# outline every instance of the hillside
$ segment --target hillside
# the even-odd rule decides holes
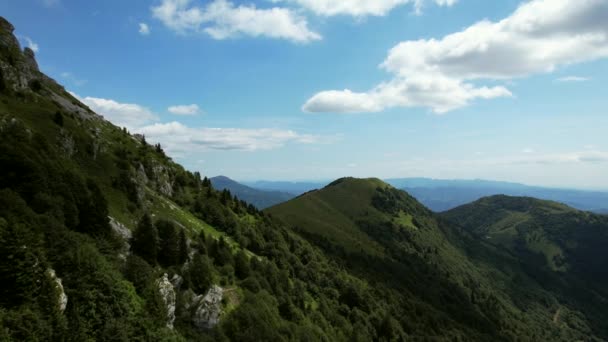
[[[20,48],[11,24],[0,17],[0,341],[450,341],[607,341],[606,304],[598,288],[548,286],[535,276],[536,265],[526,269],[525,260],[458,227],[454,228],[406,194],[379,180],[343,179],[262,212],[227,191],[215,191],[210,180],[173,162],[160,145],[149,145],[144,136],[133,134],[103,119],[38,69],[33,50]],[[560,272],[552,279],[562,280]]]
[[[558,328],[546,322],[546,317],[552,317],[556,311],[565,312],[582,327],[588,324],[605,333],[599,317],[607,317],[606,313],[584,299],[580,301],[563,298],[568,296],[565,289],[547,288],[522,261],[463,230],[453,228],[404,192],[395,189],[380,180],[341,179],[320,190],[307,193],[295,199],[271,208],[267,212],[287,223],[361,277],[383,282],[400,293],[409,293],[426,304],[448,312],[452,319],[462,319],[459,324],[472,321],[480,322],[489,319],[488,326],[508,326],[511,333],[521,336],[517,329],[519,323],[531,332],[538,328],[537,339],[559,340],[576,330],[575,325],[562,325]],[[583,323],[584,310],[600,316],[592,322]],[[476,300],[477,296],[490,300],[492,309]],[[500,316],[492,316],[499,311]]]
[[[0,17],[0,341],[108,341],[273,341],[306,340],[313,341],[404,340],[408,333],[422,335],[430,324],[440,325],[440,317],[432,317],[419,325],[406,328],[393,318],[402,308],[364,280],[346,271],[288,228],[225,191],[215,191],[208,180],[175,164],[159,145],[151,146],[145,139],[107,121],[74,98],[60,85],[39,71],[32,49],[22,50],[14,34],[12,25]],[[459,332],[445,332],[446,337]]]
[[[222,190],[226,189],[239,198],[261,210],[286,201],[291,199],[296,196],[290,193],[275,191],[267,191],[255,189],[242,184],[224,176],[219,176],[210,178],[211,183],[215,189]]]
[[[608,264],[608,255],[605,251],[605,246],[608,246],[608,218],[604,216],[576,210],[559,203],[529,198],[501,196],[492,196],[449,211],[441,215],[446,219],[461,226],[490,243],[503,247],[529,262],[535,261],[555,272],[571,273],[588,280],[608,285],[608,275],[602,271]],[[603,295],[608,295],[605,290]]]

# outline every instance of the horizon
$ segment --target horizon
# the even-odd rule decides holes
[[[385,182],[396,180],[411,180],[415,179],[435,181],[462,182],[482,182],[514,185],[535,188],[539,188],[553,190],[561,190],[574,191],[591,192],[608,193],[608,188],[604,189],[588,188],[574,188],[559,186],[546,186],[509,181],[485,179],[469,179],[465,178],[459,179],[422,177],[393,177],[385,178],[372,176],[364,177],[345,176],[329,179],[254,179],[238,179],[225,175],[217,175],[213,176],[208,176],[208,178],[225,177],[231,180],[244,185],[251,186],[250,184],[263,182],[278,183],[290,183],[294,184],[303,183],[330,183],[333,181],[344,178],[367,179],[379,179]]]
[[[275,181],[337,179],[347,175],[385,179],[418,177],[447,180],[494,180],[540,187],[608,192],[608,139],[604,136],[608,120],[602,82],[608,74],[607,30],[595,20],[608,10],[602,2],[579,3],[557,0],[552,2],[508,0],[497,4],[479,0],[378,2],[378,7],[355,4],[317,7],[306,1],[153,0],[144,4],[113,1],[93,4],[63,0],[29,0],[0,4],[3,15],[14,24],[20,42],[35,51],[41,70],[62,84],[79,99],[108,120],[135,133],[143,133],[150,142],[160,143],[170,156],[189,169],[206,175],[221,174],[243,181],[267,179]],[[604,39],[584,41],[583,35],[601,35]],[[243,12],[257,20],[243,20]],[[508,52],[501,64],[494,60]]]

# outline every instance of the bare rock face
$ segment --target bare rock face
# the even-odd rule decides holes
[[[64,291],[64,290],[61,279],[56,276],[56,272],[52,269],[49,269],[46,271],[49,277],[54,281],[55,287],[58,290],[59,294],[58,303],[58,307],[61,312],[64,312],[67,306],[68,300],[68,298]]]
[[[59,140],[59,146],[62,151],[67,157],[71,157],[75,154],[77,150],[76,148],[76,144],[72,136],[64,130],[62,129],[58,138]]]
[[[38,72],[39,68],[36,60],[34,51],[28,47],[27,46],[24,50],[23,54],[25,58],[24,62],[26,67],[32,71],[34,71]]]
[[[194,303],[196,310],[194,311],[193,322],[196,327],[202,330],[210,329],[219,324],[222,311],[221,303],[223,296],[223,289],[214,284],[204,297],[198,296],[194,298]]]
[[[130,246],[129,242],[132,237],[132,232],[126,227],[118,221],[112,217],[108,215],[110,225],[112,229],[117,235],[121,237],[123,241],[123,245],[119,253],[119,257],[123,260],[126,260],[127,256],[130,252]]]
[[[168,169],[164,165],[158,164],[153,166],[152,171],[154,177],[154,181],[156,185],[156,189],[164,195],[170,198],[173,194],[173,188],[170,175]]]
[[[175,319],[176,299],[176,294],[174,290],[173,284],[169,280],[166,272],[161,278],[157,280],[157,287],[163,301],[166,307],[167,316],[166,317],[166,326],[172,330]]]

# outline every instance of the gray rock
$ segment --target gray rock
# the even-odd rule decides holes
[[[210,329],[219,324],[222,313],[222,308],[221,303],[223,296],[223,289],[214,284],[204,297],[198,296],[194,298],[195,311],[193,318],[193,324],[198,328],[202,330]]]
[[[24,53],[26,67],[32,71],[34,71],[38,72],[39,70],[38,64],[35,58],[35,53],[31,48],[27,47],[24,50],[23,55]]]
[[[179,290],[181,286],[183,283],[183,278],[177,274],[174,274],[170,281],[173,286],[175,290]]]
[[[123,246],[119,253],[119,257],[125,261],[127,256],[130,252],[130,246],[129,242],[132,237],[132,232],[128,228],[112,217],[108,215],[110,225],[113,231],[119,236],[123,239]]]
[[[65,294],[61,279],[56,276],[56,273],[54,269],[49,269],[46,271],[49,277],[54,281],[56,289],[58,290],[59,294],[58,302],[58,306],[59,310],[63,313],[67,307],[68,299],[67,295]]]
[[[77,150],[76,148],[76,144],[72,136],[63,129],[62,128],[60,134],[58,138],[59,142],[59,146],[62,151],[67,157],[71,157],[75,154]]]
[[[172,330],[175,319],[176,299],[176,294],[174,290],[173,284],[169,280],[166,272],[161,278],[157,280],[157,287],[163,301],[166,307],[166,326]]]

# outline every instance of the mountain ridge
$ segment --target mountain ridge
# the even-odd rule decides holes
[[[266,208],[288,200],[296,196],[285,192],[260,190],[244,185],[225,176],[216,176],[209,179],[214,187],[215,188],[221,190],[226,189],[243,200],[254,205],[257,208],[261,210]]]

